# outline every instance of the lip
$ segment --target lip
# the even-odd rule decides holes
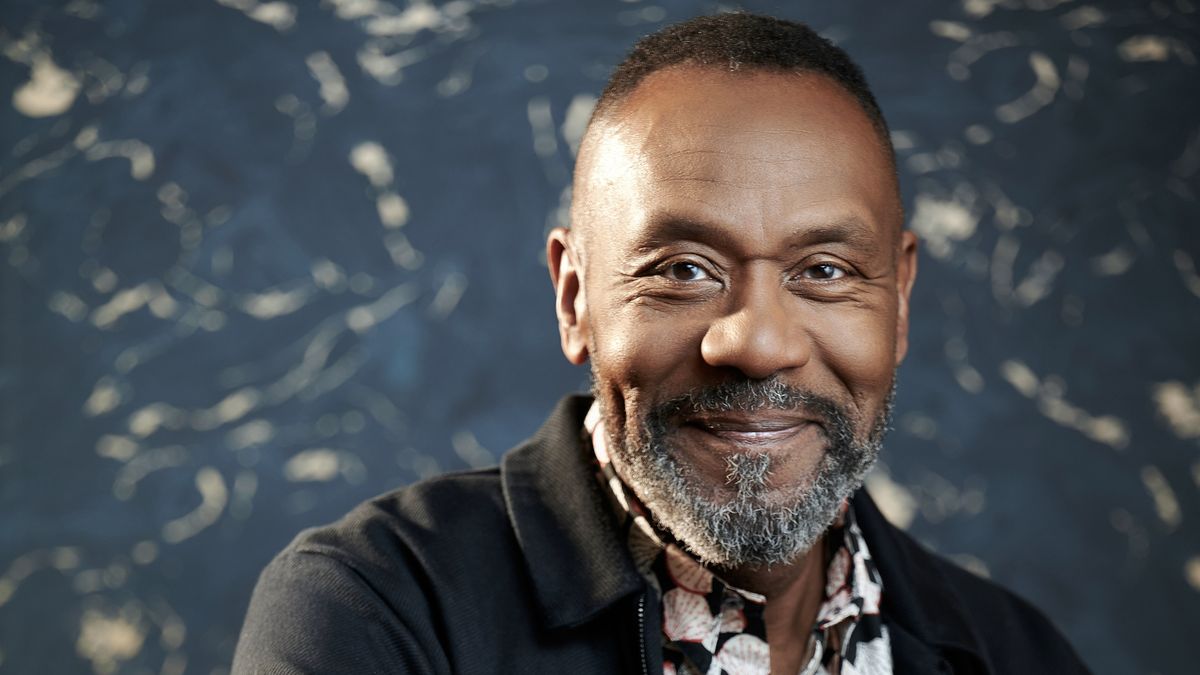
[[[798,434],[816,422],[809,417],[776,413],[745,415],[724,414],[690,416],[684,421],[685,425],[721,439],[740,445],[758,446],[771,445],[785,441]]]

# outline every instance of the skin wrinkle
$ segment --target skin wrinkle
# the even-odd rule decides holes
[[[781,258],[786,254],[795,250],[818,245],[845,246],[863,259],[876,258],[880,247],[866,225],[860,218],[852,216],[829,224],[793,229],[784,239],[779,249]],[[669,243],[684,242],[706,245],[709,241],[730,248],[738,247],[738,241],[721,227],[708,224],[701,218],[674,215],[652,218],[646,233],[635,241],[631,248],[632,252],[643,255],[662,248]],[[895,269],[895,260],[892,256],[888,261],[890,271]],[[751,255],[740,251],[741,260],[749,259]]]
[[[804,90],[805,97],[819,97],[827,88],[834,87],[845,96],[853,110],[846,111],[847,115],[858,120],[877,142],[860,151],[887,162],[887,175],[892,188],[899,197],[899,180],[889,138],[886,131],[867,118],[859,103],[854,100],[829,78],[819,73],[765,68],[750,70],[733,78],[760,78],[765,77],[786,81],[790,86]],[[600,141],[625,134],[631,130],[630,111],[637,110],[636,101],[646,87],[639,86],[608,109],[593,117],[584,135],[577,155],[576,176],[591,172],[592,148]],[[686,133],[691,129],[705,129],[728,130],[738,134],[813,135],[813,131],[794,129],[746,129],[736,124],[723,124],[699,122],[688,123],[669,119],[670,128],[651,127],[642,139],[637,149],[642,157],[651,158],[657,156],[653,148],[662,143],[660,139]],[[589,222],[594,214],[577,213],[577,205],[587,203],[586,195],[579,192],[588,188],[587,182],[575,178],[576,198],[572,206],[572,223]],[[714,72],[710,69],[681,64],[665,68],[647,77],[648,80],[665,75],[692,72]],[[897,233],[905,219],[902,201],[898,198],[894,202],[894,220]],[[823,157],[809,155],[808,160],[815,163],[823,161]],[[624,165],[626,169],[633,168],[636,163],[632,160]],[[796,184],[775,187],[795,188]],[[729,76],[718,71],[714,74]]]
[[[779,158],[757,157],[746,153],[715,149],[686,149],[664,151],[660,153],[645,153],[650,160],[668,160],[686,158],[715,158],[729,161],[715,165],[720,166],[727,164],[750,165],[765,165],[772,169],[765,175],[761,175],[759,182],[739,180],[703,175],[703,170],[713,168],[714,162],[704,161],[678,164],[675,168],[679,175],[658,176],[653,179],[658,183],[667,183],[680,181],[706,183],[751,189],[792,189],[804,184],[807,175],[792,183],[779,183],[772,180],[778,175],[777,168],[790,164],[800,164],[804,166],[812,166],[814,162],[812,158],[798,157],[787,157]],[[677,128],[671,128],[662,130],[654,130],[655,134],[678,135],[686,132]],[[753,173],[758,174],[763,173],[751,171],[745,165],[734,171],[739,176]],[[735,137],[741,134],[730,134]],[[723,127],[715,127],[718,131]]]
[[[695,124],[685,128],[694,128],[710,130],[721,130],[741,134],[787,135],[798,135],[807,136],[812,134],[810,130],[796,129],[782,129],[778,130],[770,129],[743,129],[733,126],[714,124]]]
[[[714,150],[677,150],[664,153],[658,156],[651,156],[656,159],[674,159],[682,157],[714,155],[712,156],[752,161],[763,164],[779,165],[797,162],[811,162],[808,158],[797,157],[791,158],[761,158],[745,154]]]

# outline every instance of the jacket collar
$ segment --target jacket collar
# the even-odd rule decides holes
[[[887,522],[865,489],[860,489],[851,500],[857,521],[882,577],[884,598],[880,611],[890,629],[897,672],[936,672],[938,662],[948,658],[959,668],[984,672],[981,641],[970,627],[973,623],[966,613],[963,603],[954,592],[952,584],[941,571],[941,562],[904,532]],[[908,668],[900,668],[904,660]]]
[[[554,628],[578,625],[625,597],[644,590],[645,585],[618,534],[616,518],[604,499],[583,429],[583,419],[591,403],[591,397],[573,396],[562,399],[533,439],[505,455],[501,463],[501,478],[506,505],[536,593],[537,601],[549,625]]]

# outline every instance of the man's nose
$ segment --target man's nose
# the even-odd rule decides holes
[[[702,358],[710,366],[736,368],[750,379],[764,379],[778,372],[806,365],[811,355],[810,337],[803,327],[802,313],[794,296],[775,284],[773,288],[745,289],[737,305],[710,325],[701,343]]]

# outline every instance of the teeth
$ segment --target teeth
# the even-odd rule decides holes
[[[772,426],[750,426],[732,425],[707,423],[703,425],[706,429],[713,431],[717,431],[739,433],[765,433],[790,430],[802,425],[799,423],[786,425]]]

